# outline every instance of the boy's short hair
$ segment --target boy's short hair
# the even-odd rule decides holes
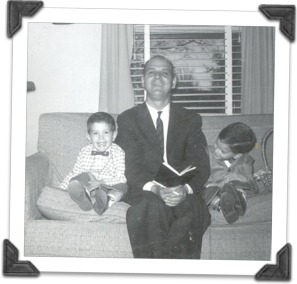
[[[114,118],[109,114],[105,112],[98,112],[93,114],[88,118],[87,123],[87,129],[88,133],[90,133],[91,127],[93,123],[95,123],[106,122],[109,126],[110,124],[110,128],[113,133],[116,129],[116,124]]]
[[[247,125],[243,123],[238,122],[229,125],[222,130],[219,134],[219,138],[223,143],[227,144],[233,153],[236,154],[240,153],[243,154],[248,152],[252,150],[255,145],[256,141],[256,137],[252,129]]]

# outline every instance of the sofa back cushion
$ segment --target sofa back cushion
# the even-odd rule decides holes
[[[53,168],[53,179],[52,186],[58,186],[68,173],[72,170],[79,152],[83,147],[88,145],[89,143],[86,137],[87,131],[87,120],[91,113],[47,113],[41,115],[39,121],[38,151],[49,159]]]
[[[90,113],[48,113],[40,115],[39,126],[38,151],[48,157],[53,167],[54,175],[53,186],[57,186],[72,169],[75,163],[77,155],[81,149],[89,143],[86,137],[87,130],[86,123]],[[261,139],[269,129],[273,128],[273,115],[236,115],[232,116],[202,116],[203,125],[202,128],[207,140],[208,145],[212,145],[215,141],[220,131],[226,126],[235,122],[242,122],[248,124],[255,132],[258,142],[257,146],[250,152],[251,156],[255,159],[254,167],[256,171],[264,167],[261,155]],[[267,140],[266,151],[268,163],[272,168],[273,150],[273,135]],[[260,191],[264,189],[260,182]],[[113,115],[115,119],[118,115]]]
[[[225,127],[230,124],[237,122],[241,122],[246,124],[250,126],[253,130],[257,138],[257,144],[255,148],[249,153],[255,160],[254,166],[256,171],[264,167],[261,155],[261,141],[266,132],[273,127],[273,115],[266,114],[264,115],[244,115],[222,116],[213,116],[203,117],[203,124],[202,128],[207,140],[208,144],[212,145],[215,141],[218,136],[219,132]],[[268,163],[272,168],[273,154],[273,134],[268,139],[266,145],[267,157]]]

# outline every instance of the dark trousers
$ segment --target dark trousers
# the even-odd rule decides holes
[[[200,195],[194,194],[187,195],[185,200],[175,207],[168,207],[158,196],[151,192],[147,191],[141,191],[139,192],[134,192],[124,201],[131,205],[127,212],[127,225],[131,244],[133,252],[135,258],[149,258],[172,259],[200,259],[202,237],[210,223],[210,215],[203,200]]]
[[[84,172],[80,174],[71,178],[70,182],[74,180],[76,180],[80,182],[84,187],[85,189],[89,188],[90,184],[88,183],[91,182],[96,181],[96,179],[91,173],[87,172]]]
[[[126,184],[122,183],[121,183],[110,186],[109,186],[105,184],[100,187],[107,192],[116,196],[119,196],[119,192],[122,192],[120,196],[117,200],[118,201],[123,198],[124,198],[127,193],[128,188]],[[79,181],[81,185],[86,189],[87,191],[90,185],[90,182],[92,182],[96,181],[96,178],[89,172],[84,172],[80,174],[71,178],[70,182],[74,180],[75,180]]]

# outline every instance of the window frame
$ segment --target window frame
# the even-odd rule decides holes
[[[224,30],[225,36],[225,80],[224,78],[225,84],[225,93],[217,93],[214,95],[224,95],[226,99],[222,100],[213,100],[213,102],[225,102],[225,107],[216,107],[212,106],[206,107],[185,107],[189,109],[194,109],[202,115],[212,116],[221,115],[240,115],[241,113],[241,93],[233,93],[233,87],[241,87],[241,82],[239,86],[233,85],[234,81],[241,81],[241,74],[239,79],[233,80],[233,48],[232,44],[233,36],[232,38],[233,32],[239,32],[239,39],[241,43],[241,27],[224,26],[220,26],[220,31]],[[150,37],[151,33],[151,25],[135,25],[138,27],[134,26],[134,35],[137,28],[143,29],[144,37],[144,61],[143,63],[150,59],[151,53],[151,41]],[[225,109],[225,113],[210,113],[199,112],[199,109],[204,109]],[[146,97],[146,92],[144,89],[144,95],[139,95],[135,94],[136,101],[135,104],[139,104],[145,101]],[[197,26],[193,28],[199,28],[205,32],[209,29],[209,30],[214,29],[214,27],[208,26]],[[207,96],[213,94],[203,93],[198,93],[190,95],[194,96]],[[185,31],[189,31],[189,26],[176,26],[180,29]],[[159,25],[163,28],[162,32],[165,33],[167,25]],[[212,100],[192,100],[198,102],[209,102]],[[177,96],[182,97],[181,93],[178,95],[176,94],[172,96]],[[142,98],[143,96],[143,101],[140,99],[137,103],[137,99]],[[239,101],[240,106],[235,106]],[[172,27],[170,26],[169,28],[172,33]],[[240,100],[234,99],[239,97],[240,95]],[[236,112],[236,110],[240,109],[240,112]],[[179,103],[178,101],[172,102],[175,103]],[[240,56],[241,54],[241,46],[240,48]],[[241,57],[238,59],[241,62]],[[154,29],[157,25],[154,25]],[[130,77],[133,77],[132,73]],[[184,101],[180,101],[181,104]],[[133,88],[134,90],[137,88]]]

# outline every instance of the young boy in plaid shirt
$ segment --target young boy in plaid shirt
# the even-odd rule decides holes
[[[97,112],[89,117],[87,121],[87,138],[91,144],[81,149],[73,169],[58,187],[64,190],[68,190],[70,196],[79,206],[82,210],[87,211],[94,209],[100,216],[115,202],[120,201],[127,192],[126,178],[124,174],[125,170],[125,153],[117,144],[113,143],[116,135],[116,126],[115,121],[112,116],[104,112]]]

